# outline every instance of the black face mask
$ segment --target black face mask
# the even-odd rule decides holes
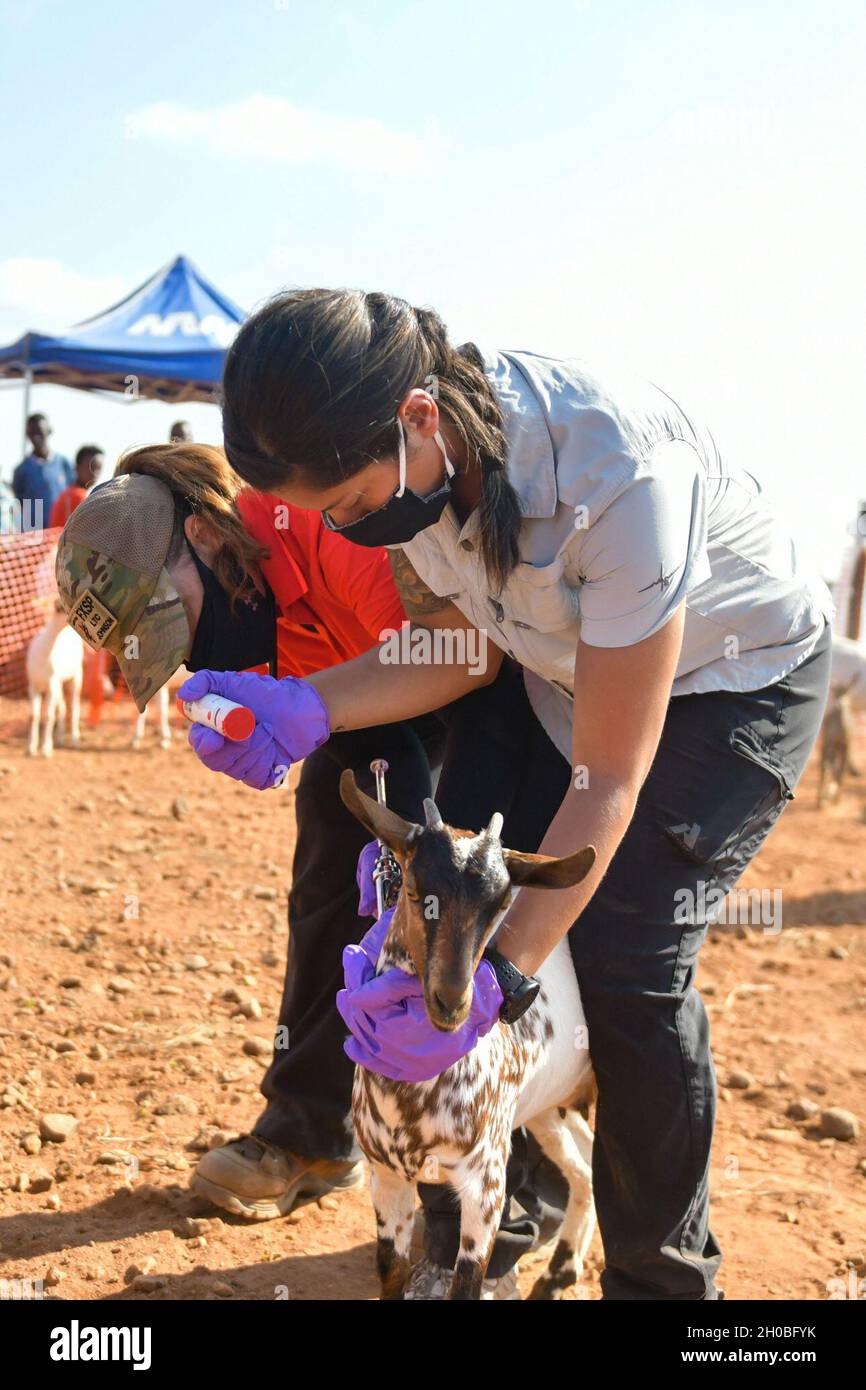
[[[190,654],[185,663],[188,670],[212,669],[220,671],[238,671],[266,663],[273,665],[276,652],[276,607],[273,593],[267,585],[265,595],[256,594],[251,600],[240,600],[232,613],[228,596],[211,569],[202,562],[193,548],[188,546],[204,588],[204,599]]]
[[[367,547],[397,545],[410,541],[420,532],[438,521],[449,499],[451,487],[449,479],[443,487],[427,497],[419,496],[407,488],[401,496],[393,495],[385,505],[344,526],[336,526],[326,512],[322,512],[323,524],[330,530],[339,533],[354,543]]]
[[[409,541],[421,531],[433,525],[439,520],[451,494],[451,477],[455,470],[447,454],[444,443],[438,430],[434,437],[443,455],[446,467],[446,477],[442,486],[429,496],[419,496],[405,485],[406,469],[405,435],[402,423],[398,417],[400,472],[401,486],[384,505],[353,522],[342,526],[334,524],[325,510],[321,513],[324,525],[330,530],[339,533],[354,543],[368,547],[398,545]]]

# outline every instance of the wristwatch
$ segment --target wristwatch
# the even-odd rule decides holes
[[[511,1024],[521,1017],[529,1008],[540,991],[540,982],[534,977],[523,975],[517,968],[492,946],[488,946],[483,953],[483,957],[492,965],[504,997],[499,1016],[502,1021]]]

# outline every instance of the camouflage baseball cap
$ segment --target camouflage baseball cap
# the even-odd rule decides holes
[[[165,566],[175,532],[177,515],[171,490],[159,480],[145,475],[132,474],[115,477],[93,490],[68,519],[59,541],[56,563],[58,590],[70,624],[93,650],[107,649],[115,656],[139,711],[143,711],[149,700],[183,662],[189,652],[191,637],[185,609]]]

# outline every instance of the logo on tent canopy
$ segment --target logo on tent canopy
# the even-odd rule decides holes
[[[178,334],[190,337],[196,336],[212,338],[218,347],[229,347],[240,326],[218,314],[208,314],[201,318],[191,311],[180,311],[163,315],[147,313],[133,323],[128,330],[129,335],[148,335],[158,337],[168,337]]]

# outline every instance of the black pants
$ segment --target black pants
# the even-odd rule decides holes
[[[693,985],[697,951],[706,935],[706,897],[733,886],[790,798],[818,731],[829,679],[829,631],[812,657],[789,677],[760,691],[672,698],[656,757],[628,830],[601,885],[569,936],[589,1030],[590,1051],[599,1085],[593,1165],[596,1207],[605,1251],[604,1298],[713,1298],[720,1251],[708,1227],[707,1177],[716,1095],[705,1010]],[[362,935],[353,865],[368,835],[341,806],[333,740],[304,763],[298,795],[298,843],[290,908],[292,941],[281,1020],[290,1028],[290,1047],[275,1059],[262,1085],[270,1103],[255,1130],[285,1148],[317,1156],[355,1155],[349,1114],[352,1068],[342,1051],[343,1029],[332,1000],[341,983],[341,946]],[[478,830],[497,809],[504,817],[503,841],[515,849],[536,850],[566,791],[571,770],[533,715],[518,668],[506,660],[497,681],[440,712],[447,725],[443,747],[432,724],[394,726],[398,743],[407,737],[407,785],[419,777],[417,803],[400,805],[389,774],[389,803],[417,819],[424,794],[423,757],[442,751],[443,765],[435,800],[447,822]],[[564,1211],[565,1188],[561,1178],[522,1129],[515,1132],[508,1170],[508,1199],[489,1268],[491,1277],[504,1273],[526,1251],[552,1213]],[[422,1185],[427,1251],[440,1265],[453,1266],[459,1241],[456,1203],[448,1188]],[[345,736],[344,756],[361,757],[358,774],[373,756],[389,756],[383,728]]]

